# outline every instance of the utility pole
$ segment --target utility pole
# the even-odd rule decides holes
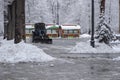
[[[92,29],[91,36],[91,46],[94,47],[95,47],[94,34],[94,0],[92,0],[92,12],[91,10],[92,14],[92,19],[91,24],[92,22],[91,26],[92,24],[92,28],[91,31]]]

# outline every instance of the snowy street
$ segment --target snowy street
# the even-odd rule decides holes
[[[28,63],[10,64],[0,64],[0,80],[119,80],[120,78],[120,66],[120,62],[113,61],[109,59],[91,58],[74,58],[72,59],[68,58],[65,60],[59,60],[51,62],[45,63]]]
[[[120,62],[118,61],[113,60],[113,58],[120,56],[120,54],[99,54],[73,54],[75,53],[68,54],[69,49],[74,46],[75,46],[76,42],[82,41],[86,41],[83,39],[54,39],[52,44],[47,45],[47,44],[34,43],[34,45],[35,45],[44,50],[47,54],[56,58],[57,58],[56,60],[48,62],[42,62],[44,63],[38,62],[33,62],[35,63],[30,62],[28,63],[22,62],[13,64],[7,63],[0,63],[0,80],[119,80],[120,78]]]

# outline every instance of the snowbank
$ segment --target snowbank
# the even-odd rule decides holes
[[[90,45],[90,41],[86,41],[88,42],[81,42],[76,45],[76,46],[71,49],[70,53],[120,53],[120,45],[113,46],[111,47],[103,43],[101,43],[95,42],[95,48],[91,47]]]
[[[33,45],[22,42],[18,44],[14,44],[14,43],[13,39],[12,41],[11,41],[4,40],[0,41],[0,62],[14,63],[21,62],[44,62],[53,60],[56,59],[48,55],[44,52],[42,51],[44,50],[40,49]]]
[[[88,38],[92,37],[88,34],[84,34],[80,35],[80,38]]]
[[[114,58],[113,60],[118,61],[120,61],[120,57],[116,57],[118,58]]]

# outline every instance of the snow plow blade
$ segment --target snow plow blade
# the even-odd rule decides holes
[[[34,41],[32,42],[36,43],[40,42],[41,43],[52,44],[52,39],[43,39],[37,38],[39,39],[34,39]]]

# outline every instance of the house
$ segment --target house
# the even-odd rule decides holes
[[[63,38],[74,37],[79,37],[80,33],[80,30],[82,28],[78,25],[61,25],[62,30],[62,34],[61,34]]]
[[[79,37],[80,33],[80,31],[81,27],[78,25],[60,25],[62,26],[56,25],[47,25],[46,27],[47,31],[47,35],[50,37],[60,37],[64,38],[73,37]]]

